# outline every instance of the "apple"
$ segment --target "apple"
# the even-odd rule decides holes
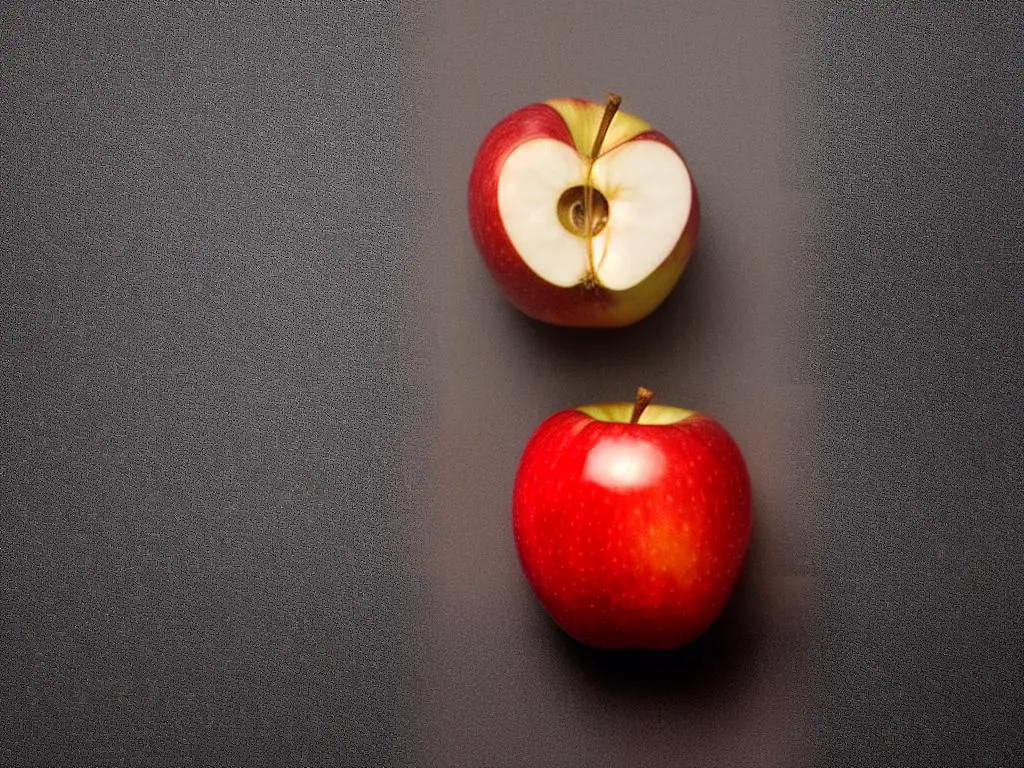
[[[492,276],[510,301],[528,316],[553,324],[571,326],[616,327],[639,321],[660,305],[677,282],[691,256],[698,235],[699,209],[696,189],[683,157],[667,138],[638,117],[618,110],[621,98],[612,93],[606,105],[578,99],[557,99],[524,107],[505,117],[487,134],[478,151],[469,181],[469,220],[477,247]]]
[[[747,551],[751,529],[751,490],[746,464],[735,442],[720,424],[708,416],[681,408],[649,404],[653,393],[641,387],[635,402],[590,405],[557,413],[541,424],[526,446],[514,484],[513,505],[514,539],[523,571],[538,600],[558,625],[579,641],[591,647],[669,649],[683,646],[703,633],[721,613],[739,577]]]

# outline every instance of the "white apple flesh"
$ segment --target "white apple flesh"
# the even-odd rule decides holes
[[[499,210],[510,239],[528,266],[543,280],[565,288],[584,282],[592,268],[597,283],[611,290],[625,291],[641,282],[667,257],[683,232],[691,204],[689,173],[677,154],[664,145],[653,141],[639,141],[621,145],[594,160],[591,178],[592,187],[608,201],[608,220],[590,239],[572,231],[563,225],[551,200],[558,200],[565,191],[585,185],[588,169],[575,150],[553,139],[536,139],[520,146],[508,157],[498,185]]]

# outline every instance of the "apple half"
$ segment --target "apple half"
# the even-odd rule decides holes
[[[528,316],[557,325],[611,327],[628,325],[648,315],[666,298],[687,265],[699,231],[699,208],[696,188],[683,157],[670,141],[641,118],[618,110],[620,98],[612,94],[606,105],[578,99],[559,99],[523,107],[504,118],[486,136],[478,152],[469,181],[469,212],[471,229],[480,254],[507,298]]]

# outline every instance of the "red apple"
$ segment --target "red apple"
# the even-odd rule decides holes
[[[620,98],[612,94],[607,105],[576,99],[558,99],[521,108],[500,121],[486,136],[478,152],[469,182],[469,213],[471,229],[482,258],[507,298],[527,315],[549,323],[572,326],[624,326],[645,317],[666,298],[688,263],[699,229],[699,206],[695,187],[685,161],[670,141],[640,118],[617,110]]]
[[[737,581],[747,551],[751,528],[751,489],[744,459],[730,435],[711,417],[679,408],[648,404],[652,393],[641,388],[636,403],[592,405],[556,413],[541,425],[527,444],[514,485],[513,524],[516,545],[525,576],[543,607],[566,632],[584,644],[599,648],[677,648],[700,636],[719,616]]]

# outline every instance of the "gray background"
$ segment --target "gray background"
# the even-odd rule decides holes
[[[1021,431],[1021,14],[1013,5],[778,2],[476,4],[12,4],[0,12],[0,184],[3,261],[0,594],[0,765],[1013,765],[1021,763]],[[519,574],[509,532],[509,491],[519,452],[535,425],[557,408],[625,396],[642,382],[664,401],[714,413],[745,449],[756,491],[756,535],[744,579],[724,617],[703,640],[677,655],[598,654],[567,641],[541,614]],[[465,182],[477,144],[493,122],[523,103],[566,94],[601,99],[609,89],[674,140],[688,158],[701,194],[704,222],[699,249],[675,294],[652,318],[628,330],[596,333],[545,328],[504,304],[475,255],[465,222]]]

